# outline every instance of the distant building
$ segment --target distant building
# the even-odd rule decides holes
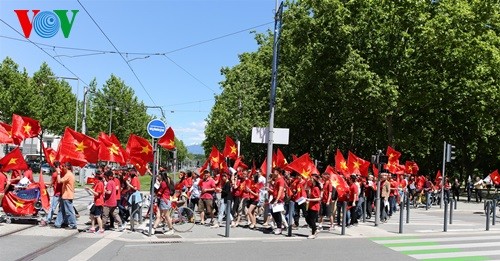
[[[23,155],[32,154],[40,154],[40,142],[39,138],[28,138],[21,143],[20,148],[23,154]],[[43,134],[43,141],[45,148],[52,148],[57,150],[61,139],[61,136],[50,134]],[[17,145],[11,144],[0,144],[0,158],[5,156],[10,151],[17,147]]]

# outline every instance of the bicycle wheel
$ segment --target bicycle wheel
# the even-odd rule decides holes
[[[189,208],[185,207],[181,207],[177,209],[176,209],[171,212],[171,217],[172,221],[173,229],[178,232],[186,232],[191,230],[195,224],[194,211]]]

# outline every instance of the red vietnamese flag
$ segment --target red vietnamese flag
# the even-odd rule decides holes
[[[292,170],[298,173],[305,178],[309,178],[312,174],[319,174],[319,172],[313,162],[310,158],[308,153],[305,153],[294,161],[287,165],[286,169]]]
[[[260,168],[261,172],[264,176],[267,175],[267,158],[265,158]]]
[[[337,174],[334,174],[330,176],[332,186],[335,187],[336,190],[338,194],[338,198],[340,199],[344,199],[345,200],[349,193],[349,186],[345,180],[344,179],[344,178]]]
[[[42,147],[44,154],[46,162],[52,167],[54,167],[54,163],[57,158],[57,153],[54,149],[50,148],[45,148],[45,147],[42,141]]]
[[[39,178],[40,196],[41,204],[42,202],[42,208],[46,211],[48,211],[50,207],[50,198],[46,188],[45,182],[43,176],[42,172],[40,169]]]
[[[99,143],[98,141],[86,135],[73,130],[67,126],[66,128],[63,137],[60,142],[58,153],[58,158],[61,163],[70,162],[76,166],[82,167],[86,165],[86,163],[97,163],[98,159],[98,155]]]
[[[153,155],[152,146],[149,141],[137,135],[131,134],[129,137],[126,147],[126,151],[129,157],[131,162],[140,163],[142,166],[149,162],[153,162]]]
[[[13,193],[6,193],[2,201],[2,207],[5,213],[9,213],[13,214],[17,216],[26,216],[33,215],[35,212],[35,208],[34,208],[36,200],[37,199],[32,199],[26,200],[21,198],[17,196]]]
[[[238,167],[240,167],[245,170],[246,169],[248,169],[248,166],[244,163],[243,162],[241,158],[242,157],[238,157],[235,162],[233,166],[233,168],[237,170]]]
[[[220,157],[220,153],[216,147],[214,146],[213,145],[212,150],[209,156],[210,168],[212,169],[219,168],[220,160],[222,160],[218,157]]]
[[[288,164],[286,159],[284,155],[278,147],[276,154],[276,158],[275,161],[277,167],[281,168],[285,168],[287,164]]]
[[[112,134],[109,136],[103,132],[101,132],[98,137],[99,145],[99,149],[98,156],[99,160],[104,161],[109,161],[118,163],[122,166],[126,164],[127,159],[126,158],[126,152],[122,147],[120,142],[114,134]]]
[[[218,168],[220,173],[224,172],[225,173],[230,173],[229,170],[227,163],[224,159],[224,157],[222,153],[219,153],[219,157],[220,161],[219,166]]]
[[[500,175],[498,169],[489,174],[489,176],[494,185],[499,185],[500,183]]]
[[[336,172],[334,168],[329,165],[328,165],[325,171],[325,173],[326,173],[330,175],[336,174]]]
[[[339,149],[337,149],[335,159],[335,169],[337,172],[342,174],[347,177],[349,173],[348,172],[348,168],[347,163],[344,157]]]
[[[209,164],[209,159],[207,159],[203,165],[199,168],[197,170],[199,175],[200,175],[204,172],[203,171],[207,169]]]
[[[166,132],[164,136],[161,137],[158,141],[158,145],[159,145],[165,149],[170,150],[172,150],[176,148],[175,143],[175,135],[173,129],[170,127],[169,127]]]
[[[348,164],[347,162],[349,173],[352,174],[359,174],[366,177],[368,176],[368,169],[371,163],[356,156],[356,155],[349,151],[348,158]]]
[[[251,175],[256,174],[256,167],[255,160],[253,160],[252,168],[251,171]],[[265,173],[263,174],[262,172],[261,175],[265,175]]]
[[[416,175],[418,173],[419,169],[419,168],[416,162],[410,161],[406,161],[405,164],[405,171],[406,173]]]
[[[28,169],[28,166],[18,146],[6,155],[1,159],[0,160],[0,165],[2,166],[0,170],[5,172],[11,170],[24,170]]]
[[[6,144],[13,143],[14,143],[14,140],[12,136],[12,127],[6,123],[0,122],[0,143]]]
[[[436,184],[440,184],[441,181],[439,180],[443,178],[442,177],[440,170],[438,170],[436,174],[435,181],[434,183]]]
[[[236,160],[238,156],[238,152],[237,147],[234,141],[228,136],[226,136],[225,146],[223,152],[223,158],[225,158],[227,157],[233,160]]]
[[[12,121],[12,137],[19,139],[21,141],[27,138],[36,137],[40,134],[41,130],[41,127],[39,121],[26,117],[13,114]]]
[[[401,153],[395,150],[390,146],[388,146],[386,154],[388,157],[388,161],[389,163],[399,161],[399,157],[401,156]]]
[[[298,157],[294,154],[292,154],[292,161],[295,161]]]
[[[143,162],[140,158],[132,157],[134,158],[130,158],[129,162],[130,162],[141,176],[144,176],[147,171],[147,162]]]
[[[378,177],[379,171],[377,166],[375,165],[377,164],[372,164],[372,171],[374,175],[374,177]]]
[[[384,168],[388,170],[391,173],[396,174],[396,173],[398,170],[399,160],[395,161],[390,161],[386,164],[384,164]]]
[[[397,164],[396,166],[396,170],[395,174],[400,175],[403,175],[405,172],[405,165]],[[399,175],[398,177],[399,180]]]

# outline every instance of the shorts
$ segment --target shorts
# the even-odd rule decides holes
[[[258,206],[256,205],[258,205],[258,201],[253,200],[249,199],[248,199],[244,202],[246,202],[246,207],[248,208],[252,205]]]
[[[198,211],[200,212],[204,212],[211,213],[212,211],[213,200],[211,199],[200,199],[198,203]]]
[[[327,203],[321,202],[320,211],[320,215],[318,216],[324,216],[328,217],[332,215],[332,205],[331,203]]]
[[[90,210],[90,214],[97,217],[97,216],[101,216],[103,213],[103,206],[97,206],[93,205]]]
[[[172,208],[171,201],[168,201],[164,199],[160,199],[159,202],[159,207],[161,211],[170,210]]]

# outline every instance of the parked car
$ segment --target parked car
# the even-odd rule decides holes
[[[45,161],[43,164],[42,162],[41,168],[42,174],[47,175],[51,175],[53,171],[52,167],[47,163]]]

